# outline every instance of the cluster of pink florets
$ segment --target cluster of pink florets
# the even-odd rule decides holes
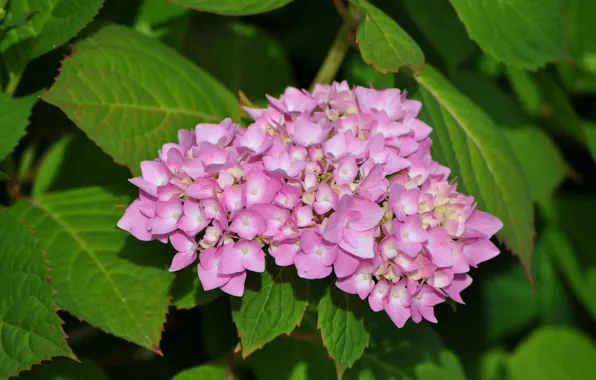
[[[448,297],[461,303],[460,292],[471,284],[469,269],[497,255],[500,251],[488,240],[503,226],[496,217],[476,209],[473,198],[456,192],[456,183],[448,183],[449,169],[432,160],[430,153],[430,127],[416,118],[422,105],[397,89],[378,90],[360,87],[350,89],[346,82],[316,87],[312,93],[289,87],[279,99],[270,98],[267,109],[245,109],[255,122],[245,129],[227,119],[218,124],[198,124],[194,131],[180,130],[178,144],[168,143],[160,150],[158,160],[141,162],[142,176],[130,179],[140,190],[140,197],[130,205],[118,225],[139,239],[169,241],[178,252],[173,258],[170,271],[177,271],[193,263],[199,250],[198,275],[205,290],[218,288],[234,296],[242,296],[247,271],[264,272],[267,252],[279,266],[295,265],[299,276],[308,279],[324,278],[335,272],[339,289],[368,300],[372,311],[385,310],[399,328],[411,317],[415,323],[423,318],[436,323],[433,307]]]

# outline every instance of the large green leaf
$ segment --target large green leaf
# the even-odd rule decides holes
[[[76,46],[78,51],[65,61],[57,81],[43,99],[59,107],[98,145],[119,163],[128,165],[134,172],[139,173],[139,161],[156,157],[158,149],[165,143],[176,140],[178,129],[190,129],[200,122],[218,122],[224,118],[233,116],[238,110],[238,104],[231,93],[207,74],[174,51],[151,38],[119,25],[107,25]]]
[[[25,131],[27,126],[33,105],[37,102],[37,96],[32,95],[21,98],[13,98],[9,95],[5,93],[0,93],[0,123],[0,162],[9,155],[16,146],[21,138],[25,135]]]
[[[38,367],[34,367],[32,371],[23,373],[19,377],[20,380],[79,380],[83,379],[88,380],[109,380],[107,374],[96,364],[93,361],[84,359],[80,362],[60,358],[44,363]]]
[[[368,316],[368,321],[371,328],[371,335],[370,346],[362,356],[346,374],[345,378],[349,380],[355,379],[362,380],[390,380],[417,379],[421,380],[440,379],[458,380],[465,379],[459,360],[455,355],[446,349],[438,335],[428,325],[408,323],[405,327],[400,329],[395,326],[384,312]]]
[[[306,282],[298,278],[294,266],[284,268],[270,268],[261,275],[252,275],[248,277],[243,297],[232,297],[232,317],[237,326],[242,345],[242,352],[245,357],[280,335],[291,333],[301,321],[307,306],[308,292]]]
[[[454,70],[463,62],[469,58],[475,51],[475,46],[468,36],[464,27],[458,18],[452,6],[445,0],[405,0],[403,3],[407,12],[414,21],[417,26],[439,54],[442,60],[450,70]]]
[[[565,40],[564,21],[565,14],[563,0],[450,0],[472,39],[476,41],[483,50],[499,60],[517,68],[536,69],[550,62],[568,57]]]
[[[514,253],[518,255],[528,275],[530,274],[531,255],[533,251],[534,215],[528,187],[519,163],[516,158],[504,135],[484,112],[471,101],[460,93],[434,68],[427,66],[422,74],[415,78],[420,85],[421,97],[424,105],[420,117],[435,129],[432,133],[434,158],[452,169],[453,176],[458,178],[460,190],[475,197],[480,209],[490,212],[500,218],[504,225],[498,235]]]
[[[558,379],[579,380],[596,378],[596,347],[590,339],[579,331],[567,328],[543,328],[537,330],[524,342],[517,348],[508,361],[508,372],[511,380],[527,380]]]
[[[165,270],[170,259],[160,243],[147,243],[138,241],[125,232],[117,228],[116,223],[124,211],[116,205],[124,205],[129,201],[128,197],[118,196],[103,188],[92,187],[42,195],[32,201],[22,200],[13,205],[13,210],[30,223],[40,238],[40,245],[45,249],[52,268],[53,284],[57,291],[56,300],[58,305],[75,316],[110,333],[158,352],[161,333],[169,303],[169,289],[174,276]]]
[[[424,65],[424,56],[420,48],[412,38],[390,17],[380,10],[365,0],[348,0],[352,3],[360,10],[362,17],[357,33],[358,43],[364,61],[383,73],[394,72],[405,66],[411,67],[420,73]]]
[[[354,296],[340,290],[335,286],[330,286],[320,302],[318,309],[318,320],[317,325],[321,332],[323,342],[336,366],[337,372],[340,376],[361,357],[370,340],[369,329],[364,319],[368,306],[365,302]]]
[[[237,16],[242,15],[249,15],[267,12],[285,6],[294,0],[170,0],[171,2],[182,6],[194,8],[202,11],[211,12],[223,15]]]
[[[203,365],[184,370],[173,377],[172,380],[219,380],[228,379],[227,374],[226,368],[218,366],[212,365]],[[231,376],[229,379],[232,380],[236,377]]]
[[[240,89],[253,101],[265,100],[265,94],[277,96],[294,82],[289,61],[281,45],[264,31],[254,26],[236,20],[228,22],[222,21],[220,17],[204,14],[199,21],[193,24],[192,35],[197,37],[189,39],[186,48],[187,55],[224,84],[233,92],[237,94]],[[216,50],[218,54],[205,54]]]
[[[14,17],[31,12],[35,12],[28,24],[10,29],[0,42],[0,51],[10,76],[19,76],[28,61],[44,54],[65,43],[88,24],[97,13],[104,0],[12,0],[6,17],[9,21]]]
[[[315,342],[303,340],[280,337],[252,355],[247,362],[253,369],[258,379],[297,380],[319,379],[324,380],[335,378],[335,369],[333,363],[329,358],[326,351],[319,342]]]
[[[0,330],[2,334],[2,344],[0,344],[0,378],[6,378],[17,375],[20,371],[28,369],[33,365],[57,355],[75,358],[66,342],[60,319],[56,313],[57,307],[52,298],[54,292],[49,283],[47,264],[42,252],[37,246],[31,231],[15,216],[11,214],[4,208],[0,208],[0,286],[2,293],[0,300]]]

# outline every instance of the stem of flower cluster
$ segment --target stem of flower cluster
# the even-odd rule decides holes
[[[344,59],[351,44],[352,33],[358,19],[357,15],[350,11],[346,11],[344,16],[344,20],[342,25],[315,78],[311,86],[311,92],[316,84],[327,84],[333,81]]]

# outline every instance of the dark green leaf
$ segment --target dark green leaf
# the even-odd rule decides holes
[[[171,380],[222,380],[227,379],[226,377],[227,373],[226,368],[218,366],[210,365],[204,365],[202,366],[194,367],[183,371],[174,376]],[[231,379],[236,378],[232,376]]]
[[[464,24],[471,38],[486,52],[499,60],[517,68],[536,69],[543,66],[547,63],[568,57],[565,40],[564,21],[565,13],[563,1],[559,0],[487,0],[483,1],[469,0],[450,0]]]
[[[193,25],[192,35],[196,37],[189,40],[186,47],[187,55],[224,84],[229,89],[236,94],[240,89],[253,101],[265,100],[265,93],[276,97],[294,82],[289,61],[281,45],[259,28],[239,21],[223,22],[220,17],[209,15],[201,15],[200,21]],[[207,54],[214,51],[218,54]]]
[[[459,179],[460,190],[475,197],[480,209],[490,212],[500,218],[504,225],[498,235],[514,253],[518,255],[527,273],[530,273],[531,255],[533,251],[533,229],[534,215],[529,191],[519,163],[516,158],[504,135],[484,112],[471,101],[456,90],[438,71],[427,65],[423,73],[415,78],[421,86],[421,96],[424,106],[420,117],[435,129],[432,135],[434,157],[451,169],[453,175]]]
[[[292,0],[170,0],[171,2],[182,6],[194,8],[203,11],[215,13],[223,15],[237,16],[242,15],[249,15],[267,12],[271,11],[289,4]]]
[[[478,380],[506,380],[506,363],[508,354],[502,347],[496,347],[484,353],[480,359],[479,364],[479,371]]]
[[[33,95],[20,98],[13,98],[9,95],[5,93],[0,93],[0,109],[3,109],[0,113],[0,161],[7,157],[17,145],[20,140],[25,134],[26,127],[28,126],[29,118],[33,106],[37,101],[37,96]]]
[[[517,95],[519,101],[525,112],[532,116],[539,116],[542,111],[542,98],[538,84],[532,73],[522,70],[508,67],[506,72],[509,80],[514,91]]]
[[[306,282],[298,278],[294,267],[270,268],[261,275],[252,275],[248,277],[244,294],[241,298],[237,297],[232,297],[232,317],[237,326],[242,345],[242,351],[244,358],[282,334],[290,334],[298,324],[299,325],[306,309],[308,296]]]
[[[5,17],[1,23],[0,21],[0,31],[4,31],[4,32],[8,29],[20,26],[28,25],[32,15],[36,12],[32,12],[26,12],[19,14],[14,14],[8,22]]]
[[[527,380],[560,379],[579,380],[596,378],[596,368],[594,364],[596,360],[596,347],[592,341],[582,333],[576,330],[565,328],[542,328],[537,330],[524,342],[517,348],[508,361],[508,372],[511,380]]]
[[[232,319],[232,315],[229,296],[225,295],[208,304],[201,307],[201,311],[202,321],[201,325],[202,337],[202,342],[206,353],[211,359],[216,360],[224,357],[231,353],[237,345],[239,340],[237,330]]]
[[[84,359],[80,362],[60,358],[44,363],[40,367],[35,366],[31,372],[26,372],[19,376],[19,380],[79,380],[83,379],[88,380],[109,380],[109,377],[105,374],[101,368],[96,365],[93,361]]]
[[[56,300],[58,305],[75,316],[107,332],[131,341],[159,353],[159,342],[169,302],[169,290],[174,276],[165,269],[169,261],[168,248],[157,242],[151,244],[139,241],[116,227],[116,223],[123,214],[123,208],[130,199],[125,196],[118,196],[103,188],[92,187],[42,195],[33,200],[22,200],[13,205],[13,210],[30,223],[40,238],[40,245],[45,249],[52,266],[53,284],[57,291]]]
[[[0,171],[0,182],[4,181],[10,178],[4,173]]]
[[[2,292],[0,299],[0,331],[2,331],[2,343],[0,347],[0,378],[12,377],[36,364],[55,356],[75,357],[66,342],[60,319],[56,313],[57,307],[53,299],[53,290],[49,283],[47,264],[42,252],[37,246],[33,235],[23,222],[3,208],[0,208],[0,288]]]
[[[119,163],[127,165],[138,174],[140,160],[156,158],[158,149],[165,143],[176,140],[178,129],[191,129],[199,122],[218,122],[223,118],[233,116],[238,110],[238,104],[231,93],[207,74],[169,48],[150,38],[121,26],[108,25],[78,45],[76,55],[66,59],[56,83],[43,99],[59,107],[101,148]]]
[[[393,88],[394,76],[391,74],[383,74],[373,68],[365,63],[360,55],[354,54],[344,65],[344,75],[346,79],[352,86],[356,85],[365,86],[374,85],[372,86],[379,89],[382,88]]]
[[[181,50],[186,39],[189,30],[191,15],[189,10],[163,0],[144,0],[136,16],[134,24],[135,29],[140,32],[149,36],[160,39],[165,44],[177,50]]]
[[[320,330],[324,345],[335,363],[338,375],[342,374],[356,362],[362,355],[370,340],[369,330],[364,319],[369,306],[357,297],[344,292],[331,285],[319,303],[318,312],[318,321],[317,325]]]
[[[411,67],[419,73],[422,69],[426,60],[420,48],[416,43],[394,20],[377,8],[365,0],[348,0],[352,3],[359,9],[362,16],[357,34],[359,47],[364,61],[383,73],[394,72],[405,66]]]
[[[280,337],[253,354],[247,361],[254,371],[258,379],[295,380],[319,379],[324,380],[335,378],[335,369],[333,363],[329,358],[324,348],[320,343],[283,337]]]
[[[172,293],[173,296],[172,305],[179,309],[188,309],[207,304],[222,295],[222,292],[218,289],[207,291],[204,290],[197,274],[195,265],[178,272],[177,272],[173,290]]]
[[[417,26],[439,54],[442,60],[450,70],[454,70],[463,62],[469,58],[475,52],[475,45],[469,38],[465,29],[451,5],[446,0],[404,0],[404,5],[406,10]]]

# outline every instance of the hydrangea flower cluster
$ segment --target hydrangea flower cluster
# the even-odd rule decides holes
[[[417,323],[424,319],[436,323],[433,307],[449,298],[463,304],[460,292],[471,284],[469,269],[497,255],[500,250],[488,240],[503,226],[497,218],[476,208],[473,198],[457,192],[455,183],[448,181],[450,170],[431,159],[430,127],[417,118],[422,105],[397,89],[350,88],[346,82],[316,86],[312,93],[289,87],[279,99],[268,97],[270,105],[264,109],[244,108],[255,122],[243,129],[228,118],[217,124],[199,124],[193,131],[180,130],[178,143],[164,144],[156,160],[141,162],[142,176],[129,180],[139,188],[140,195],[127,209],[118,226],[141,240],[169,241],[178,252],[173,258],[169,271],[177,271],[192,264],[199,255],[198,275],[205,290],[218,288],[234,296],[242,296],[247,271],[264,272],[267,253],[281,266],[295,265],[299,276],[306,279],[320,279],[335,273],[337,287],[367,300],[375,312],[384,310],[399,328],[410,318]]]

